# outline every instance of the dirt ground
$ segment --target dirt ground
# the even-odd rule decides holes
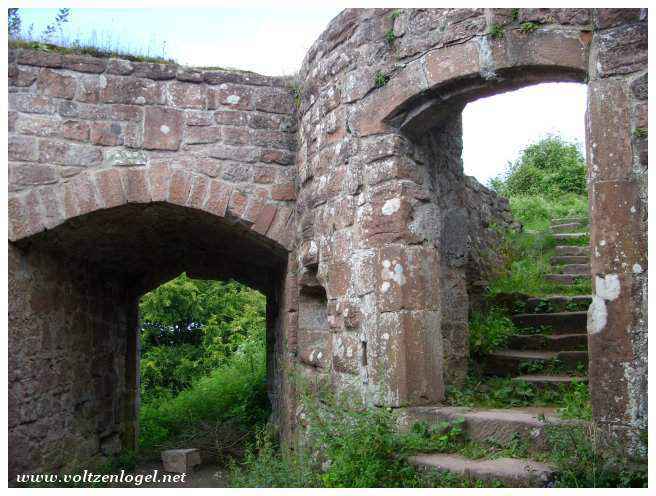
[[[228,487],[228,472],[227,468],[208,464],[204,464],[197,468],[194,472],[186,474],[184,481],[175,483],[171,482],[167,483],[157,482],[144,483],[138,487],[144,487],[153,488],[157,487],[166,488],[224,488]],[[158,478],[167,473],[163,471],[162,464],[157,462],[141,463],[132,474],[139,474],[148,475],[153,474],[154,470],[158,470]],[[123,484],[114,487],[136,487],[134,484]]]

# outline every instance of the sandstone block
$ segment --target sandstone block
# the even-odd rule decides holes
[[[157,107],[148,107],[145,112],[144,129],[144,148],[148,149],[171,150],[178,150],[182,137],[182,114],[179,110]]]
[[[168,472],[183,473],[190,473],[201,463],[200,450],[191,448],[193,449],[175,449],[163,451],[161,455],[164,470]]]

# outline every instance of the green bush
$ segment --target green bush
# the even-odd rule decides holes
[[[195,380],[207,375],[214,369],[221,366],[244,342],[263,339],[266,324],[265,315],[266,300],[262,294],[234,281],[226,282],[190,279],[184,273],[143,296],[140,303],[141,335],[141,382],[142,398],[144,402],[170,393],[174,395],[189,387]]]
[[[263,336],[261,340],[244,343],[242,347],[230,356],[224,364],[206,376],[196,380],[191,387],[175,395],[165,395],[143,404],[140,411],[140,432],[139,447],[146,456],[185,441],[195,440],[195,444],[214,449],[218,438],[211,433],[219,433],[235,437],[247,435],[256,426],[265,423],[270,413],[266,387],[266,351]],[[230,432],[226,432],[226,425]]]
[[[510,163],[502,174],[490,182],[491,187],[503,196],[510,197],[521,195],[536,195],[555,198],[565,193],[583,195],[587,192],[586,179],[586,164],[578,145],[568,142],[559,136],[547,136],[528,146],[523,150],[519,159]]]
[[[281,450],[267,433],[261,433],[241,464],[233,463],[231,473],[231,487],[330,487],[337,488],[382,487],[478,487],[483,484],[464,480],[452,474],[442,474],[420,471],[406,461],[406,455],[420,451],[456,451],[462,442],[462,430],[459,423],[434,427],[418,424],[408,434],[400,434],[397,429],[397,415],[391,409],[367,408],[332,399],[325,398],[320,402],[315,398],[306,398],[303,403],[309,423],[303,439],[303,444],[290,451]]]
[[[593,423],[586,426],[562,426],[550,425],[547,429],[551,450],[549,458],[556,466],[557,470],[556,487],[575,488],[583,488],[606,487],[610,488],[631,487],[648,487],[647,466],[646,460],[632,460],[626,454],[622,446],[609,442],[604,443],[600,442],[602,436]]]

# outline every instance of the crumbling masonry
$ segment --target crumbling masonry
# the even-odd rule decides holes
[[[647,14],[645,9],[346,10],[334,19],[306,55],[298,81],[233,71],[212,71],[28,50],[9,50],[9,473],[51,469],[134,446],[137,431],[138,391],[137,301],[140,295],[183,271],[202,278],[236,278],[267,294],[269,388],[275,420],[285,441],[294,440],[297,408],[292,375],[306,377],[310,384],[355,392],[370,404],[394,407],[440,403],[447,384],[458,384],[466,374],[468,307],[497,263],[495,225],[512,225],[506,202],[462,173],[461,109],[473,99],[544,81],[575,81],[588,83],[587,132],[594,296],[589,315],[590,379],[595,419],[615,432],[634,451],[647,424]]]

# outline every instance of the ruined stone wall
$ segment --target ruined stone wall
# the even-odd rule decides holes
[[[68,420],[61,438],[78,439],[98,427],[87,454],[102,453],[104,433],[123,425],[123,447],[131,429],[128,414],[101,420],[108,411],[125,410],[122,395],[136,384],[135,367],[93,369],[89,383],[113,388],[113,397],[91,409],[64,413],[69,405],[84,404],[85,390],[57,400],[65,379],[32,375],[48,360],[46,348],[32,346],[72,326],[75,342],[60,353],[74,362],[86,351],[74,348],[91,334],[108,331],[118,338],[98,344],[114,351],[97,363],[127,361],[136,296],[184,270],[203,278],[234,277],[268,293],[269,391],[283,439],[291,441],[299,421],[293,377],[301,376],[311,388],[353,394],[369,404],[396,407],[442,402],[446,385],[461,382],[466,368],[467,314],[478,281],[486,278],[494,262],[483,255],[496,244],[492,224],[512,225],[505,202],[462,174],[460,113],[468,101],[543,81],[590,81],[587,120],[595,299],[590,316],[590,378],[595,418],[635,441],[646,420],[646,200],[647,116],[646,10],[513,9],[348,9],[335,18],[307,54],[300,73],[298,110],[289,81],[248,73],[186,69],[179,67],[21,50],[9,51],[9,179],[10,303],[10,349],[18,373],[10,377],[10,398],[34,398],[21,389],[24,377],[46,381],[36,420],[22,411],[11,413],[13,429],[10,457],[20,461],[20,468],[42,468],[53,444],[38,445],[41,418],[63,415]],[[103,316],[100,301],[118,302],[114,320]],[[63,288],[74,303],[66,314],[57,310]],[[41,284],[53,295],[38,303]],[[89,267],[83,278],[67,268]],[[490,37],[492,26],[500,26],[504,36]],[[534,22],[535,30],[521,30],[523,22]]]
[[[523,227],[512,216],[507,199],[498,195],[493,191],[480,184],[476,179],[470,176],[464,176],[465,190],[465,209],[467,213],[470,228],[468,237],[469,245],[469,254],[466,268],[468,293],[470,300],[470,310],[481,307],[484,291],[491,279],[498,275],[507,262],[499,248],[503,240],[504,233],[509,230],[518,231]]]
[[[603,279],[619,271],[624,297],[603,291],[599,297],[608,313],[603,336],[590,336],[594,418],[631,429],[644,424],[646,399],[645,298],[646,140],[646,114],[646,10],[547,9],[349,9],[335,18],[307,54],[302,71],[302,101],[299,130],[297,228],[301,282],[306,274],[311,287],[321,286],[326,294],[330,333],[314,333],[308,355],[333,358],[325,363],[305,363],[304,373],[332,384],[338,390],[350,388],[370,403],[394,406],[440,401],[445,384],[463,375],[452,366],[463,362],[467,332],[465,313],[452,305],[467,306],[466,284],[486,274],[490,265],[480,255],[495,243],[488,229],[493,221],[512,225],[506,206],[445,165],[459,140],[456,117],[468,101],[540,82],[563,81],[585,82],[589,76],[588,135],[597,148],[589,151],[591,174],[591,212],[594,255],[593,274]],[[472,208],[486,206],[493,211],[472,215]],[[596,359],[605,353],[614,363],[604,371],[607,361]],[[474,231],[477,224],[485,233],[482,240]],[[611,353],[604,352],[621,341],[622,346]],[[488,34],[494,28],[503,33],[495,38]],[[625,238],[619,224],[630,226]],[[452,321],[459,328],[445,332]],[[618,207],[626,214],[614,219]],[[431,147],[426,138],[443,147]]]
[[[125,287],[116,281],[104,280],[99,284],[87,267],[73,265],[63,266],[48,253],[24,253],[10,244],[9,251],[9,411],[9,472],[13,474],[41,468],[45,470],[80,461],[118,453],[122,448],[134,446],[136,430],[136,320],[135,305],[125,305],[135,298]]]
[[[10,209],[48,209],[48,217],[28,219],[41,225],[14,225],[10,239],[17,239],[54,226],[73,215],[128,201],[166,199],[178,204],[213,210],[219,215],[227,214],[266,235],[274,227],[279,231],[270,235],[285,246],[286,226],[291,214],[290,202],[295,199],[293,162],[296,144],[295,137],[294,101],[289,80],[225,71],[202,71],[171,66],[25,50],[9,50],[9,173]],[[116,181],[122,182],[124,189],[120,197],[108,197]],[[54,191],[68,192],[49,205]]]
[[[647,282],[648,278],[647,243],[647,96],[647,9],[601,10],[595,13],[595,32],[592,40],[586,130],[591,228],[593,299],[588,316],[590,365],[589,376],[595,419],[623,438],[628,435],[632,450],[646,454],[647,404]]]
[[[194,70],[172,66],[25,50],[9,50],[9,232],[11,260],[9,270],[10,330],[10,472],[57,469],[76,460],[85,460],[134,447],[138,398],[138,361],[135,353],[138,296],[185,270],[195,277],[238,279],[266,293],[268,305],[269,391],[278,424],[289,438],[287,383],[282,372],[289,358],[285,347],[289,313],[285,270],[294,225],[296,125],[294,99],[289,80],[239,72]]]
[[[489,264],[479,254],[494,243],[488,232],[491,217],[508,224],[506,207],[499,203],[492,213],[472,214],[470,209],[495,203],[484,190],[467,186],[460,161],[461,143],[460,113],[468,100],[545,80],[582,80],[586,72],[588,39],[580,33],[589,30],[590,12],[583,9],[522,11],[521,22],[534,21],[550,25],[530,38],[513,27],[503,39],[493,40],[486,34],[494,23],[511,24],[512,10],[454,9],[351,9],[341,13],[308,52],[302,70],[302,100],[299,131],[297,225],[302,274],[315,270],[319,284],[325,289],[332,332],[310,347],[316,354],[331,355],[333,364],[315,364],[305,370],[340,388],[348,386],[371,403],[395,406],[436,402],[443,398],[444,384],[461,382],[466,371],[468,287],[488,271]]]

